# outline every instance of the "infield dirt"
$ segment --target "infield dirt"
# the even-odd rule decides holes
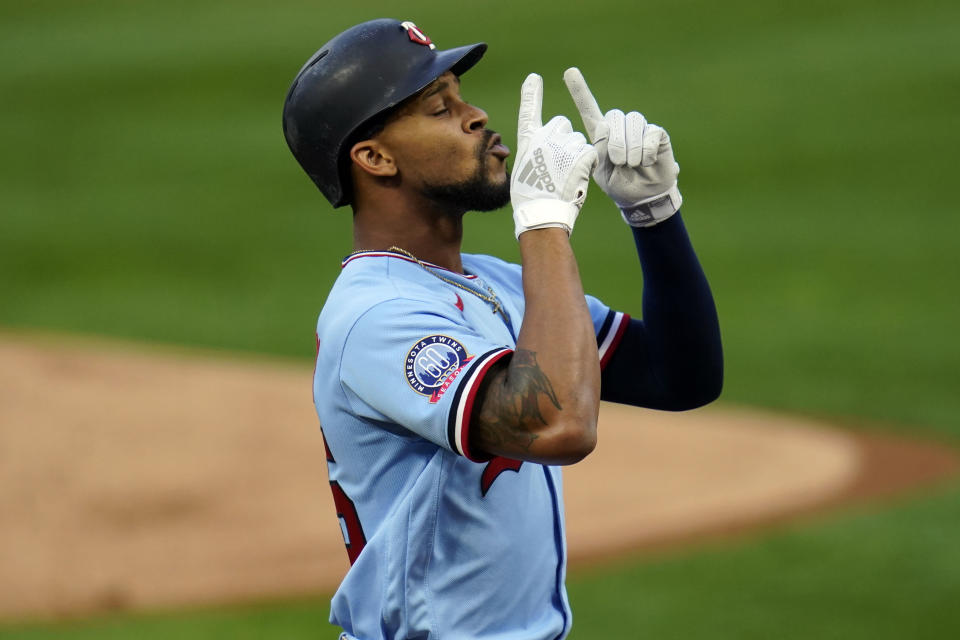
[[[348,566],[327,480],[323,444],[311,400],[310,367],[271,360],[159,350],[120,344],[0,333],[0,576],[0,616],[7,618],[66,615],[117,608],[155,608],[333,591]],[[576,566],[640,549],[753,528],[863,498],[892,494],[957,472],[957,452],[939,445],[841,430],[820,422],[725,406],[676,415],[605,404],[601,412],[599,447],[589,458],[564,473],[570,559]]]

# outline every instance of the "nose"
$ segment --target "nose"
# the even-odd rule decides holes
[[[484,130],[488,121],[488,116],[485,111],[470,104],[463,121],[463,128],[465,133],[472,133],[478,130]]]

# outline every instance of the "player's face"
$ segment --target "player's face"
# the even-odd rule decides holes
[[[509,177],[505,161],[510,152],[500,141],[500,135],[486,127],[488,118],[484,111],[464,101],[461,96],[459,78],[448,71],[415,97],[384,129],[378,138],[388,145],[394,156],[401,179],[425,196],[454,211],[478,210],[483,211],[496,209],[509,203]]]

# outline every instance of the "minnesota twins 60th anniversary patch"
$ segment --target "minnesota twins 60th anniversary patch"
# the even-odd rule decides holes
[[[441,335],[431,335],[421,339],[412,346],[405,359],[405,377],[411,388],[419,394],[429,396],[431,403],[436,403],[460,372],[465,364],[472,360],[473,356],[468,355],[462,344],[450,337]]]

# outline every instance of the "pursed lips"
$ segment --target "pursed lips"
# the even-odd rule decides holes
[[[500,134],[494,134],[491,139],[488,151],[490,153],[496,157],[503,159],[507,158],[510,154],[510,149],[502,144]]]

